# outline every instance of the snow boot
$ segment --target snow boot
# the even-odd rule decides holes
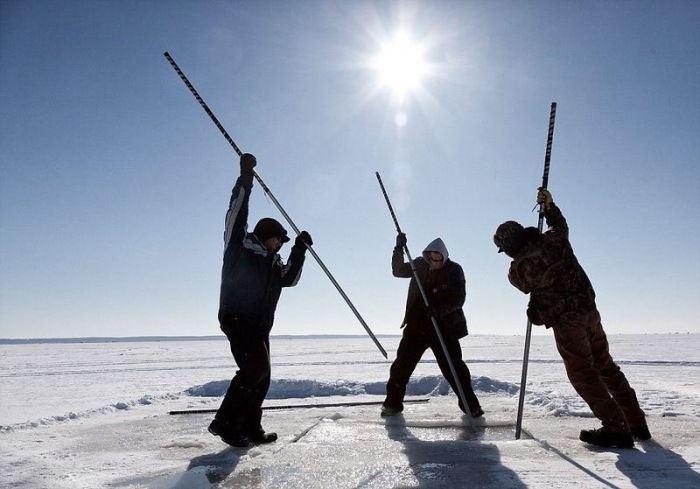
[[[250,439],[245,435],[239,432],[228,432],[220,438],[226,443],[231,446],[241,448],[247,447],[250,443]]]
[[[244,434],[241,431],[233,429],[230,424],[216,418],[209,424],[208,431],[213,435],[219,437],[226,443],[235,447],[247,447],[250,443],[250,439]]]
[[[647,424],[631,428],[631,432],[634,438],[640,440],[644,441],[649,440],[652,436],[649,431]]]
[[[634,444],[632,433],[628,431],[611,431],[605,428],[598,428],[600,429],[586,430],[581,430],[579,438],[582,441],[594,445],[602,447],[631,448],[635,445]]]
[[[394,416],[402,412],[403,409],[398,407],[387,405],[382,405],[381,412],[381,416],[384,417],[389,417]]]
[[[275,442],[278,438],[277,433],[271,432],[265,432],[262,428],[258,428],[253,430],[249,432],[248,436],[251,442],[255,444],[266,444]]]
[[[484,415],[484,412],[479,403],[478,399],[472,394],[473,399],[469,399],[468,404],[469,402],[469,413],[472,418],[478,418]],[[461,400],[458,400],[458,406],[460,410],[466,414],[467,413]]]
[[[224,433],[227,427],[227,423],[221,420],[214,418],[208,427],[208,431],[214,436],[221,437]]]

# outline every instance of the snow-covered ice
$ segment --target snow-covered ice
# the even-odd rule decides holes
[[[235,368],[225,340],[94,343],[48,343],[0,345],[0,472],[3,487],[40,488],[123,488],[294,487],[315,488],[374,487],[644,487],[700,487],[700,335],[611,335],[611,352],[630,380],[649,419],[654,441],[639,443],[631,450],[603,450],[586,446],[577,440],[578,430],[598,424],[570,386],[550,335],[533,336],[526,402],[523,438],[515,441],[513,429],[519,388],[523,337],[475,336],[462,340],[464,356],[473,374],[474,387],[487,414],[472,427],[457,408],[455,396],[441,377],[433,356],[428,353],[417,369],[408,390],[410,397],[429,397],[428,403],[408,404],[402,416],[380,419],[378,406],[367,406],[266,410],[263,425],[281,436],[273,445],[233,450],[206,432],[210,414],[169,416],[169,410],[216,408]],[[382,400],[389,366],[368,338],[272,338],[273,381],[266,405],[281,405]],[[380,338],[389,352],[395,352],[399,337]]]

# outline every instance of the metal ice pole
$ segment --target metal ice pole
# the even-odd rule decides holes
[[[168,52],[164,52],[165,57],[180,77],[190,91],[217,127],[224,137],[240,157],[243,153],[239,148],[223,126],[216,117],[191,83],[173,59]],[[314,249],[309,244],[304,243],[309,251],[316,260],[357,318],[384,357],[389,358],[386,351],[373,333],[360,314]],[[253,174],[256,179],[266,194],[271,200],[298,236],[301,233],[299,229],[267,186],[258,174],[253,169]]]

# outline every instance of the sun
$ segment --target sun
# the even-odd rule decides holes
[[[372,61],[372,67],[379,73],[379,83],[381,87],[389,89],[401,104],[408,95],[422,88],[422,81],[429,75],[430,67],[425,57],[425,46],[412,40],[408,33],[404,31],[399,31],[394,38],[381,44],[381,49]]]

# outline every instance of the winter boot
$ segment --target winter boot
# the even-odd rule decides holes
[[[384,404],[386,405],[382,405],[381,412],[381,416],[384,417],[389,417],[394,416],[402,412],[403,408],[389,405]]]
[[[598,429],[588,430],[581,430],[579,438],[582,441],[594,445],[602,447],[631,448],[635,445],[630,431],[611,431],[603,427]]]
[[[250,439],[246,435],[239,432],[235,432],[231,431],[220,438],[226,443],[231,446],[241,448],[247,447],[250,443]]]
[[[484,412],[479,403],[478,399],[473,395],[473,399],[468,398],[469,409],[469,413],[472,418],[478,418],[484,415]],[[466,414],[467,412],[460,398],[458,401],[458,406],[460,410]]]
[[[631,428],[631,432],[634,438],[640,440],[644,441],[649,440],[652,436],[649,431],[647,424]]]
[[[224,433],[227,427],[227,423],[214,417],[214,419],[208,427],[208,431],[214,436],[221,437]]]
[[[209,425],[208,430],[212,435],[220,437],[225,443],[235,447],[247,447],[250,443],[250,439],[239,430],[234,429],[230,424],[215,418]]]
[[[483,410],[481,407],[477,407],[475,408],[470,410],[470,415],[471,413],[472,418],[478,418],[484,415],[484,411]]]
[[[248,436],[251,442],[255,444],[265,444],[272,443],[276,441],[278,437],[276,433],[272,432],[265,432],[261,426],[260,428],[254,429],[249,432]]]

